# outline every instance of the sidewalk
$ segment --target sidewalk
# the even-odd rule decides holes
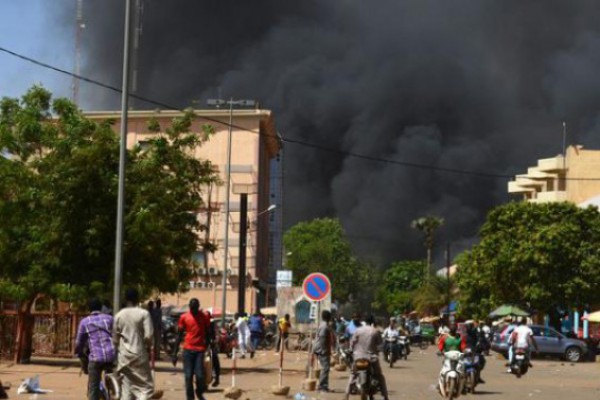
[[[74,399],[81,400],[86,398],[87,375],[80,374],[78,359],[65,360],[57,359],[34,359],[34,364],[18,365],[4,362],[0,363],[0,379],[5,385],[10,383],[9,398],[31,399]],[[273,351],[262,352],[257,352],[254,359],[237,359],[236,386],[245,391],[241,399],[264,400],[282,399],[282,396],[275,396],[270,393],[272,385],[278,385],[279,357]],[[185,400],[183,371],[181,361],[174,369],[169,361],[159,361],[156,365],[156,388],[164,391],[163,400]],[[301,384],[305,377],[307,353],[285,353],[283,385],[291,387],[289,398],[301,390]],[[223,399],[223,390],[231,385],[231,371],[232,361],[220,354],[222,368],[221,385],[205,394],[206,400]],[[330,380],[330,388],[337,389],[336,393],[321,395],[313,391],[309,398],[322,399],[339,399],[347,381],[348,372],[338,372],[331,369]],[[23,380],[34,375],[40,375],[40,388],[53,390],[53,393],[34,396],[30,394],[16,396],[16,389]]]

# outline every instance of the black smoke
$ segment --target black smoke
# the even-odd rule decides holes
[[[502,175],[520,173],[541,158],[554,156],[561,151],[562,120],[568,123],[569,142],[600,147],[600,3],[596,1],[532,0],[431,1],[297,0],[143,0],[141,47],[138,56],[138,93],[181,107],[217,95],[256,99],[275,112],[278,128],[285,137],[370,156]],[[509,200],[506,190],[507,180],[410,168],[360,159],[289,143],[285,147],[285,225],[319,216],[339,216],[361,255],[380,261],[422,256],[421,235],[410,228],[410,221],[425,214],[444,217],[447,223],[439,232],[439,244],[450,240],[458,249],[474,237],[489,208]],[[84,40],[85,74],[116,85],[120,84],[123,19],[123,0],[85,1],[86,27]],[[118,108],[118,97],[87,85],[82,89],[89,108]],[[65,9],[64,18],[70,18],[72,10]],[[140,108],[155,108],[151,105],[136,104]]]

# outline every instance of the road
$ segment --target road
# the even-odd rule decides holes
[[[600,363],[571,364],[556,360],[534,360],[534,367],[527,375],[520,379],[505,373],[504,361],[491,356],[483,376],[487,383],[478,387],[479,392],[476,396],[468,395],[463,398],[479,397],[485,400],[506,399],[527,399],[562,400],[569,398],[580,400],[600,399]],[[87,377],[79,376],[78,369],[73,361],[63,362],[39,360],[33,365],[0,364],[0,380],[11,383],[13,387],[10,392],[11,398],[16,398],[15,389],[21,380],[29,376],[40,375],[41,388],[53,389],[54,393],[43,395],[45,399],[84,399]],[[393,369],[383,366],[390,390],[390,399],[441,399],[434,386],[442,362],[435,354],[435,347],[423,351],[414,349],[407,361],[400,361]],[[246,391],[242,399],[269,400],[282,398],[270,394],[270,387],[277,384],[278,356],[271,352],[260,352],[255,359],[239,360],[235,384]],[[157,386],[165,391],[164,400],[184,400],[183,378],[180,364],[175,370],[166,362],[159,362],[157,376]],[[290,395],[300,392],[306,364],[306,353],[290,353],[285,356],[284,384],[291,387]],[[309,398],[326,400],[341,399],[347,380],[347,372],[332,371],[330,386],[336,392],[323,395],[311,392]],[[230,360],[223,360],[225,373],[221,387],[231,385]],[[205,395],[208,400],[223,399],[221,388]]]

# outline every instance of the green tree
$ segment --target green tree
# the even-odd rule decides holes
[[[339,220],[330,218],[314,219],[309,222],[300,222],[288,230],[284,236],[284,245],[287,252],[287,267],[293,271],[295,284],[301,284],[303,280],[310,272],[322,272],[331,279],[333,299],[345,302],[351,298],[357,299],[362,297],[365,293],[365,288],[369,288],[376,278],[377,270],[357,259],[353,254],[351,246]]]
[[[22,301],[22,312],[28,313],[34,298],[41,294],[52,295],[64,300],[81,300],[88,295],[111,291],[114,266],[114,244],[119,147],[118,136],[111,127],[113,120],[96,123],[86,119],[71,102],[65,99],[52,100],[50,93],[43,88],[33,87],[20,100],[5,98],[0,102],[0,147],[4,156],[0,158],[0,282],[1,294]],[[202,188],[217,180],[214,169],[210,162],[192,157],[194,150],[208,139],[212,131],[207,125],[200,133],[190,132],[194,113],[188,112],[183,117],[174,119],[172,127],[150,140],[147,148],[135,147],[127,152],[124,261],[124,284],[130,286],[137,286],[145,293],[155,290],[174,292],[190,273],[192,255],[199,245],[198,233],[206,228],[197,221],[196,212],[203,205]],[[157,132],[161,129],[154,120],[148,130]]]
[[[424,233],[425,239],[424,243],[427,250],[427,254],[426,273],[425,279],[428,279],[431,272],[432,260],[432,253],[434,242],[434,234],[437,229],[442,226],[444,222],[443,218],[438,217],[434,216],[425,216],[412,221],[411,227],[420,231]]]
[[[496,208],[490,212],[480,232],[480,243],[471,250],[460,255],[457,260],[458,266],[456,280],[459,291],[459,303],[461,314],[481,317],[486,315],[495,307],[504,303],[512,303],[530,307],[542,313],[551,313],[558,307],[572,307],[600,301],[600,228],[600,214],[596,207],[580,208],[570,203],[555,203],[535,204],[524,202],[514,202]]]
[[[383,275],[382,282],[377,292],[377,306],[389,313],[404,313],[412,311],[414,307],[413,299],[415,294],[414,291],[422,286],[424,282],[424,273],[426,265],[424,261],[414,261],[408,260],[393,263],[389,266]]]

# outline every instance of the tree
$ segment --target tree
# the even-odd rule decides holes
[[[372,290],[365,291],[376,278],[377,274],[375,269],[360,261],[353,255],[351,246],[339,220],[330,218],[314,219],[309,222],[300,222],[288,230],[284,236],[284,245],[287,252],[287,266],[293,271],[295,284],[299,285],[308,274],[314,272],[322,272],[330,278],[332,285],[333,298],[343,303],[349,300],[353,296],[355,300],[373,292]]]
[[[81,300],[88,295],[111,291],[114,266],[114,243],[118,173],[119,139],[111,126],[113,121],[98,123],[87,120],[70,101],[63,99],[52,100],[50,93],[41,87],[33,87],[20,100],[5,98],[0,102],[0,146],[5,157],[0,157],[0,285],[11,298],[22,302],[21,312],[27,313],[34,299],[41,294],[57,296],[61,300]],[[127,153],[124,261],[124,285],[139,287],[144,294],[152,291],[175,292],[190,273],[192,254],[199,246],[198,233],[205,228],[196,219],[196,212],[203,204],[202,187],[216,181],[215,169],[209,161],[193,158],[193,151],[208,139],[212,131],[207,125],[200,134],[190,131],[194,115],[190,112],[174,120],[171,128],[162,133],[156,121],[150,121],[149,130],[158,133],[147,148],[135,147]],[[79,298],[64,298],[67,294]]]
[[[597,244],[600,240],[600,214],[596,207],[580,208],[570,203],[555,203],[535,204],[524,202],[515,202],[498,207],[491,211],[480,231],[481,242],[471,250],[460,255],[457,260],[458,266],[456,277],[459,294],[459,307],[462,314],[480,317],[487,315],[493,308],[504,303],[520,304],[542,313],[552,313],[557,307],[573,307],[600,301],[600,249]]]
[[[406,313],[414,310],[414,292],[424,284],[424,273],[426,265],[424,261],[408,261],[399,261],[391,264],[384,273],[382,281],[377,293],[377,306],[383,309],[389,313]]]
[[[419,230],[423,232],[425,236],[425,246],[427,250],[427,259],[425,279],[428,279],[431,272],[432,258],[432,251],[434,243],[434,234],[437,229],[442,226],[444,222],[443,218],[438,217],[434,216],[427,216],[413,220],[411,224],[412,228]]]

